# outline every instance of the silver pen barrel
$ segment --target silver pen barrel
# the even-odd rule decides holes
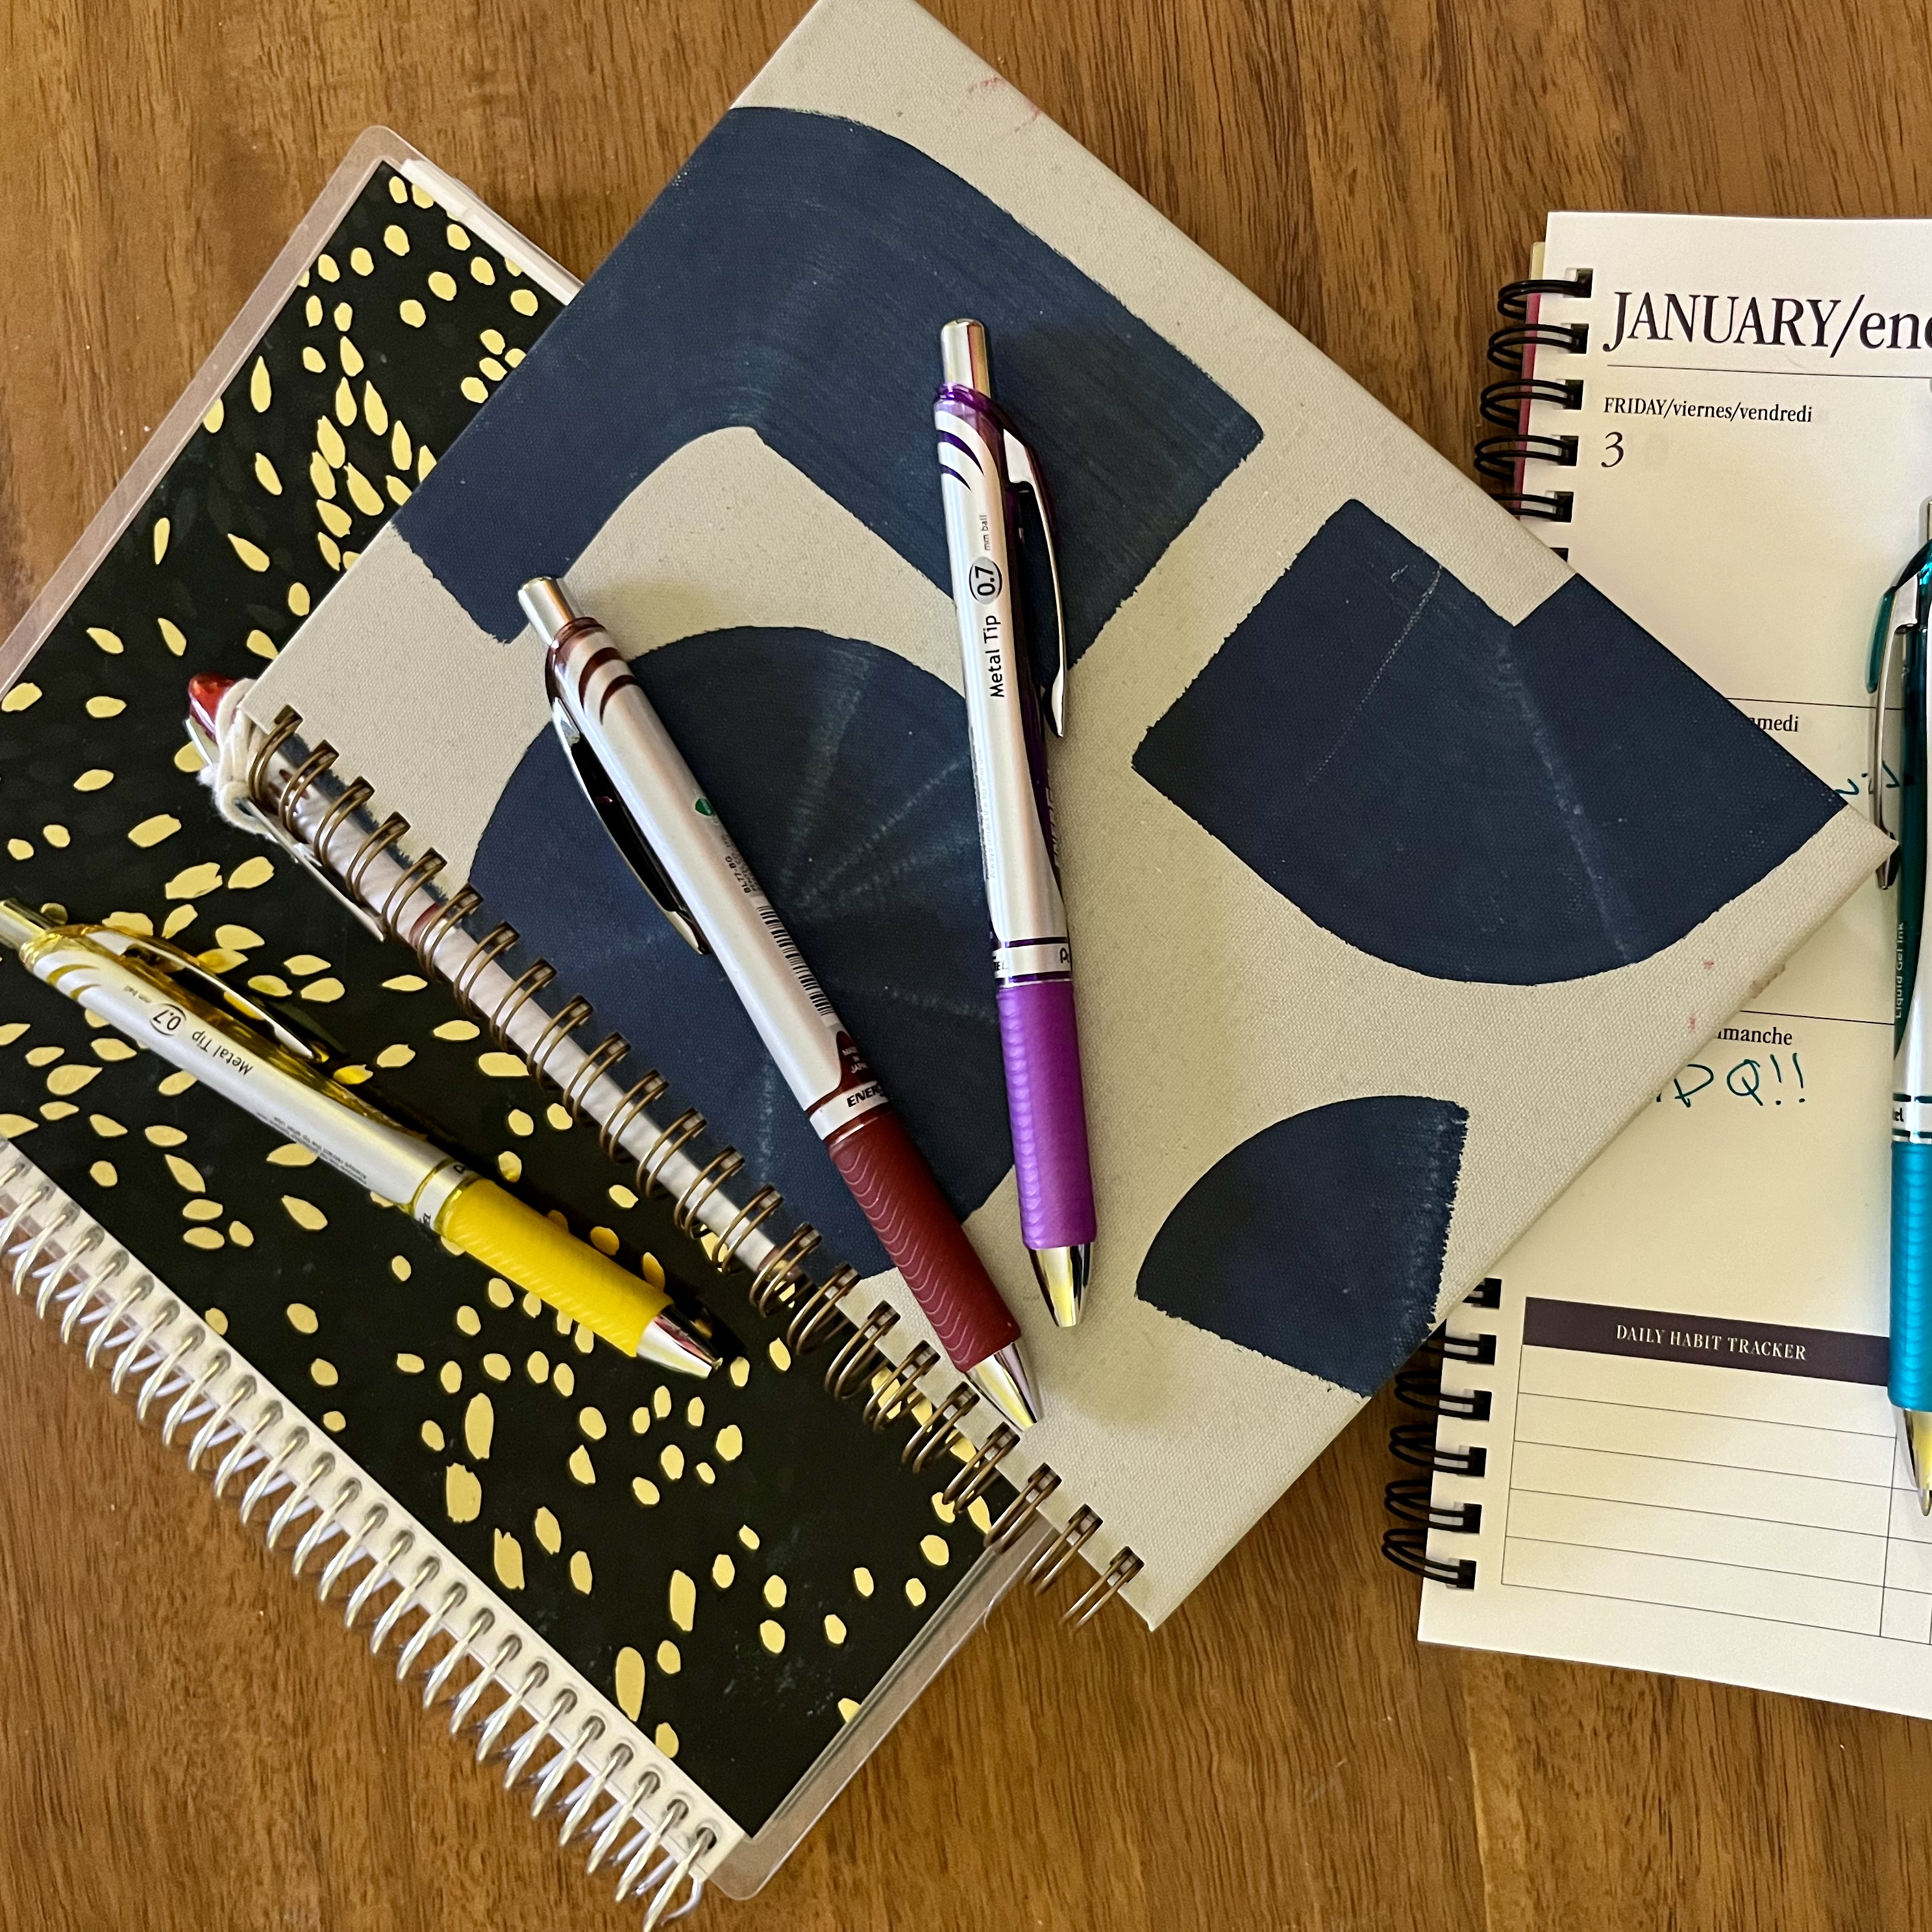
[[[218,1018],[208,1005],[172,982],[164,971],[120,956],[112,941],[122,937],[103,928],[101,938],[47,925],[10,901],[0,904],[0,943],[17,951],[22,964],[32,974],[106,1021],[128,1039],[184,1071],[290,1140],[309,1148],[354,1180],[428,1226],[471,1172],[438,1148],[377,1114],[317,1070],[301,1067],[284,1049],[256,1035],[241,1022]]]

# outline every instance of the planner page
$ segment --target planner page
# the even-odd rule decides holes
[[[1693,1059],[1498,1264],[1500,1309],[1461,1310],[1450,1328],[1496,1336],[1494,1365],[1451,1364],[1447,1382],[1488,1397],[1486,1418],[1444,1418],[1440,1450],[1481,1449],[1482,1476],[1436,1478],[1438,1502],[1480,1503],[1480,1528],[1432,1535],[1432,1556],[1474,1563],[1473,1588],[1424,1587],[1424,1639],[1639,1666],[1902,1709],[1932,1709],[1932,1527],[1918,1512],[1886,1394],[1892,914],[1874,878]],[[1817,222],[1558,213],[1550,220],[1542,274],[1591,277],[1588,297],[1543,297],[1532,374],[1571,392],[1533,409],[1534,433],[1574,441],[1573,460],[1528,462],[1523,489],[1557,497],[1568,518],[1535,525],[1550,542],[1822,778],[1860,807],[1896,778],[1873,767],[1865,664],[1877,598],[1918,543],[1932,453],[1932,222]],[[1549,339],[1582,325],[1574,350]]]

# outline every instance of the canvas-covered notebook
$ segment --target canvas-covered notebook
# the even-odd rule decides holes
[[[1125,1593],[1151,1623],[1164,1618],[1634,1109],[1856,884],[1880,844],[1857,816],[908,0],[822,0],[248,700],[262,729],[291,711],[628,1034],[666,1039],[664,1072],[903,1312],[900,1341],[928,1333],[710,962],[692,956],[624,869],[577,790],[547,725],[540,660],[515,601],[524,579],[554,572],[609,627],[885,1082],[1022,1321],[1046,1414],[1008,1463],[1060,1478],[1046,1508],[1102,1569],[1130,1546],[1146,1565]],[[960,314],[987,322],[1000,394],[1037,454],[1057,507],[1072,676],[1070,736],[1052,748],[1100,1214],[1093,1285],[1078,1329],[1052,1328],[1020,1246],[931,419],[940,326]]]
[[[380,942],[286,856],[225,826],[211,811],[184,726],[187,676],[260,670],[439,458],[563,310],[575,283],[394,135],[365,135],[122,485],[8,642],[0,717],[0,884],[48,914],[164,936],[333,1044],[359,1090],[409,1108],[460,1151],[636,1268],[647,1254],[716,1311],[729,1365],[704,1384],[671,1383],[554,1317],[296,1148],[0,959],[0,1252],[12,1284],[232,1501],[309,1587],[367,1631],[446,1724],[626,1892],[681,1907],[707,1875],[734,1893],[755,1888],[981,1616],[1028,1552],[984,1558],[980,1532],[1004,1486],[958,1509],[935,1501],[960,1463],[919,1468],[820,1386],[826,1354],[794,1357],[784,1307],[761,1316],[656,1201],[638,1200],[563,1091],[539,1086],[406,946]]]

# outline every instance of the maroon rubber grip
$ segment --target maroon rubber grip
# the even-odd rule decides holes
[[[1018,1338],[1021,1330],[910,1137],[890,1108],[871,1113],[829,1144],[831,1157],[926,1314],[953,1365],[964,1372]]]

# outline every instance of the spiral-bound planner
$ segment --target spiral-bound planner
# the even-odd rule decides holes
[[[728,1366],[701,1386],[671,1385],[574,1329],[9,964],[0,970],[0,1255],[10,1283],[286,1557],[300,1581],[370,1636],[451,1730],[623,1894],[682,1910],[706,1879],[735,1894],[756,1888],[1004,1588],[1036,1556],[1030,1508],[923,1402],[910,1400],[836,1307],[847,1276],[824,1270],[813,1294],[796,1271],[815,1243],[730,1154],[697,1149],[689,1113],[653,1124],[642,1175],[635,1148],[660,1083],[632,1066],[598,1111],[623,1043],[572,1044],[584,1005],[540,993],[550,971],[487,939],[446,984],[449,929],[418,935],[424,954],[376,938],[344,902],[358,889],[380,910],[398,904],[396,847],[310,764],[274,793],[296,824],[321,800],[358,843],[333,895],[288,851],[230,829],[212,809],[184,725],[187,676],[263,668],[526,355],[575,292],[572,279],[392,134],[365,135],[142,457],[5,646],[0,764],[6,890],[47,912],[165,936],[333,1046],[345,1078],[420,1120],[598,1245],[710,1304]]]
[[[1442,1417],[1398,1432],[1397,1454],[1439,1473],[1396,1485],[1391,1553],[1423,1570],[1425,1638],[1664,1670],[1924,1714],[1932,1712],[1932,1528],[1920,1514],[1886,1396],[1893,933],[1886,898],[1873,879],[1661,1086],[1636,1120],[1496,1266],[1485,1304],[1452,1315],[1438,1346],[1441,1381],[1419,1364],[1403,1391]],[[1932,450],[1923,272],[1932,224],[1556,213],[1530,280],[1505,288],[1479,464],[1543,536],[1858,810],[1898,778],[1874,749],[1865,660],[1878,595],[1916,544]]]
[[[1635,1106],[1854,886],[1883,843],[1836,798],[907,0],[822,0],[243,705],[264,744],[286,728],[409,820],[408,862],[433,848],[490,910],[452,915],[451,955],[508,920],[608,1024],[652,1042],[665,1077],[862,1278],[850,1306],[884,1322],[899,1371],[963,1430],[1150,1624],[1167,1616]],[[1054,1328],[1021,1244],[932,422],[940,327],[962,314],[986,322],[999,393],[1037,455],[1054,503],[1070,671],[1068,735],[1051,748],[1101,1228],[1079,1327]],[[935,1359],[932,1337],[715,967],[688,950],[614,854],[556,747],[518,585],[557,574],[611,634],[866,1054],[1022,1323],[1044,1419],[1010,1448]]]

